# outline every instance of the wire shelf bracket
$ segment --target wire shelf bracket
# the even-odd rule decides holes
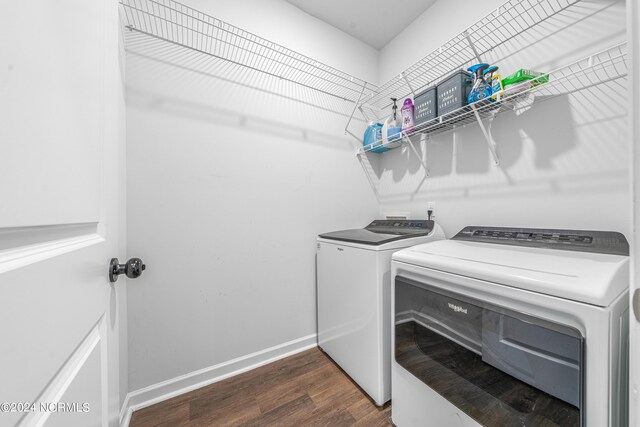
[[[358,155],[357,157],[362,167],[366,177],[373,192],[375,196],[378,201],[380,200],[380,196],[379,192],[378,187],[374,178],[370,174],[369,170],[373,168],[371,164],[366,156]]]
[[[411,83],[407,78],[405,73],[403,72],[402,71],[401,75],[407,85],[407,86],[410,90],[412,95],[414,99],[416,94],[414,89],[411,84]]]
[[[355,136],[349,131],[349,127],[356,111],[359,107],[360,100],[361,100],[363,95],[366,88],[366,83],[362,88],[357,100],[355,101],[353,109],[345,127],[345,135],[349,134],[353,136]],[[356,139],[358,139],[357,136]]]
[[[478,51],[477,50],[468,32],[464,31],[463,33],[469,45],[469,46],[473,53],[475,57],[475,59],[478,63],[482,63],[483,62]]]
[[[494,161],[494,165],[497,166],[500,164],[495,141],[493,139],[490,133],[486,128],[475,105],[472,103],[471,108],[488,145],[490,151]]]
[[[426,154],[425,156],[421,156],[415,147],[409,136],[407,136],[407,134],[403,132],[402,137],[403,141],[407,143],[414,153],[420,164],[424,170],[425,172],[426,177],[430,177],[430,173],[427,164]],[[422,140],[423,136],[421,136]]]

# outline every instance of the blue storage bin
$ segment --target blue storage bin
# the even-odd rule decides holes
[[[437,95],[436,97],[437,90],[436,86],[433,86],[416,95],[414,102],[415,107],[414,116],[414,126],[418,128],[425,123],[437,117]]]
[[[454,73],[437,85],[437,115],[441,116],[467,105],[467,99],[472,87],[472,80],[470,72],[459,70]]]

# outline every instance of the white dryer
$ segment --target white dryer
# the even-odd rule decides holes
[[[444,235],[440,227],[432,221],[422,220],[376,220],[363,229],[345,230],[321,234],[317,240],[317,293],[318,315],[318,344],[378,405],[382,405],[390,399],[391,388],[390,381],[391,346],[390,341],[391,329],[390,282],[391,254],[400,249],[430,241],[444,239]]]
[[[393,391],[392,420],[397,427],[430,426],[499,426],[516,425],[537,426],[623,426],[627,424],[629,246],[623,235],[615,232],[467,227],[451,239],[413,247],[394,253],[392,265],[393,345],[392,379]]]

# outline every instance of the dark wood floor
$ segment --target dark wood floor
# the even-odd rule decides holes
[[[379,409],[350,378],[319,349],[312,349],[287,358],[177,397],[134,412],[130,427],[171,426],[368,426],[391,426],[389,404]]]

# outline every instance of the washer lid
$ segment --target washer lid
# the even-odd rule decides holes
[[[393,260],[490,282],[599,306],[607,306],[629,287],[629,257],[625,255],[592,252],[559,250],[541,247],[501,244],[462,240],[443,240],[424,244],[401,250],[393,255]]]
[[[320,234],[319,238],[376,246],[403,239],[428,235],[434,229],[434,222],[425,220],[376,220],[363,229],[357,229],[343,230]]]

